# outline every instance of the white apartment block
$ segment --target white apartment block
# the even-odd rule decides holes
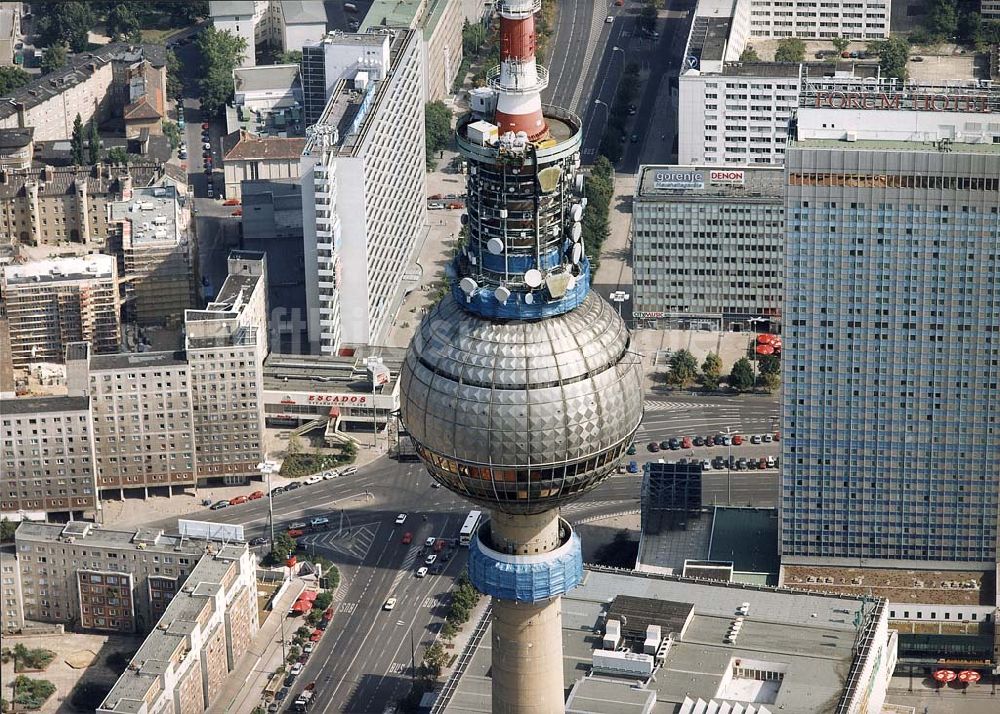
[[[188,310],[185,314],[186,351],[190,374],[197,471],[199,480],[221,480],[228,484],[246,483],[250,477],[260,475],[256,467],[264,458],[263,430],[264,412],[261,395],[263,362],[268,353],[266,264],[263,253],[234,252],[229,257],[229,274],[214,302],[208,304],[204,310]]]
[[[259,628],[256,600],[255,558],[245,544],[219,546],[217,551],[203,556],[169,604],[156,626],[144,641],[97,711],[101,714],[184,714],[209,710],[223,689],[225,681],[247,653]]]
[[[91,355],[87,343],[73,343],[67,350],[67,388],[70,395],[90,397],[97,485],[101,498],[124,497],[125,490],[142,489],[143,495],[149,495],[149,489],[160,487],[162,495],[173,496],[175,487],[182,488],[196,484],[195,455],[189,368],[183,352],[122,353],[110,355]]]
[[[891,11],[891,0],[737,0],[735,12],[745,12],[744,6],[749,5],[750,19],[750,34],[754,37],[773,38],[794,37],[806,39],[828,39],[842,37],[860,40],[882,39],[888,36]]]
[[[17,521],[24,517],[43,518],[50,513],[73,514],[77,517],[95,513],[98,503],[89,399],[85,396],[57,396],[5,399],[0,402],[0,445],[2,452],[0,491],[0,513]]]
[[[125,285],[127,314],[142,326],[178,323],[183,311],[191,307],[194,295],[192,243],[189,239],[190,211],[181,206],[176,188],[171,185],[151,188],[127,189],[122,200],[109,205],[109,243],[114,253],[122,255],[124,267],[122,278]]]
[[[800,90],[806,77],[835,88],[861,79],[878,80],[880,71],[876,61],[852,61],[846,68],[844,63],[824,62],[794,64],[767,62],[741,62],[740,58],[749,36],[749,15],[745,7],[722,0],[703,0],[698,4],[685,51],[685,64],[678,79],[678,163],[688,165],[757,164],[783,165],[790,120],[797,107]]]
[[[8,265],[0,268],[0,306],[6,313],[9,326],[12,365],[16,368],[24,368],[35,362],[63,362],[66,348],[70,342],[89,341],[97,354],[118,351],[121,339],[119,287],[116,261],[111,255],[91,254],[86,256],[35,261],[21,265]]]
[[[1000,21],[1000,0],[981,0],[980,5],[980,13],[983,20]]]
[[[209,11],[213,25],[220,31],[227,31],[247,41],[247,51],[240,66],[245,67],[255,67],[255,45],[269,44],[281,51],[299,50],[306,43],[320,39],[326,31],[326,15],[323,3],[309,0],[210,0]]]
[[[0,633],[15,633],[21,630],[24,624],[23,601],[20,573],[14,547],[4,546],[0,548]]]
[[[343,54],[343,43],[357,44],[362,37],[368,53],[333,75],[334,62],[323,61],[313,87],[332,86],[324,109],[302,155],[304,249],[309,337],[323,355],[336,355],[343,345],[368,345],[382,342],[403,298],[403,274],[410,265],[424,233],[426,215],[424,149],[424,85],[420,38],[414,30],[388,30],[363,36],[331,34],[321,43],[326,55]],[[304,82],[307,110],[311,86]]]

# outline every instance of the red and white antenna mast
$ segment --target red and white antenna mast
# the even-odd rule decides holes
[[[495,120],[501,135],[507,132],[525,132],[533,142],[547,137],[548,129],[542,113],[540,92],[548,85],[548,71],[536,64],[535,53],[537,38],[535,30],[534,16],[541,8],[541,0],[499,0],[496,5],[501,18],[500,31],[500,66],[492,69],[488,74],[489,85],[496,91],[498,96]]]

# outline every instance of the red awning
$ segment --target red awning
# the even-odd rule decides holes
[[[759,344],[756,348],[756,353],[760,355],[772,355],[775,351],[773,347],[769,344]]]
[[[942,669],[934,672],[933,676],[935,680],[944,683],[950,682],[956,679],[957,675],[953,670]]]
[[[311,610],[311,603],[301,600],[297,600],[293,605],[291,609],[293,612],[300,613],[305,613]]]
[[[980,681],[981,677],[980,673],[970,670],[966,670],[959,672],[958,677],[959,681],[966,683],[975,683]]]
[[[318,591],[313,591],[307,590],[303,591],[299,597],[299,599],[307,602],[311,602],[315,601],[318,596]]]

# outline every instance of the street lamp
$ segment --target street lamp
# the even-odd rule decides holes
[[[270,538],[272,551],[274,547],[274,532],[273,509],[273,497],[270,478],[272,473],[277,469],[277,463],[271,460],[267,460],[265,454],[265,460],[258,464],[257,468],[266,480],[268,495]]]
[[[621,318],[622,314],[622,303],[626,301],[630,298],[630,294],[624,291],[618,290],[609,294],[609,299],[613,302],[617,304],[619,317]]]

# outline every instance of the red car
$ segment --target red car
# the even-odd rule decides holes
[[[774,432],[773,437],[774,441],[780,441],[780,432]]]
[[[732,436],[732,444],[737,446],[742,444],[743,442],[743,438],[741,435],[737,434]]]
[[[323,615],[323,619],[328,621],[332,620],[334,614],[334,610],[332,606],[325,611]]]
[[[321,638],[323,634],[323,630],[316,628],[312,633],[309,638],[311,642],[318,642]]]
[[[247,502],[247,496],[237,496],[229,501],[229,505],[237,505],[242,504]]]
[[[464,204],[460,202],[451,202],[447,204],[447,208],[450,209],[460,209],[464,208]]]
[[[442,196],[441,194],[436,194],[429,196],[430,201],[431,200],[439,200],[443,197]]]
[[[240,200],[238,199],[233,198],[226,200],[223,205],[228,206],[236,206],[240,205]]]
[[[446,547],[447,541],[443,539],[439,539],[435,541],[433,548],[434,552],[439,553]]]
[[[239,217],[243,215],[242,209],[238,208],[233,211],[232,211],[231,215],[235,217]]]
[[[681,448],[685,449],[689,449],[693,447],[693,443],[691,437],[683,437],[681,444]]]
[[[413,534],[410,532],[405,532],[402,538],[402,544],[410,544],[413,538]]]
[[[264,497],[264,492],[259,490],[252,493],[247,496],[248,500],[256,500],[260,499]]]
[[[761,457],[758,461],[758,468],[760,469],[764,469],[768,468],[767,459],[766,457]]]
[[[201,128],[204,130],[208,130],[209,128],[209,123],[205,122],[201,124]]]
[[[300,537],[304,535],[304,531],[299,529],[291,529],[286,532],[292,538],[296,538]]]

